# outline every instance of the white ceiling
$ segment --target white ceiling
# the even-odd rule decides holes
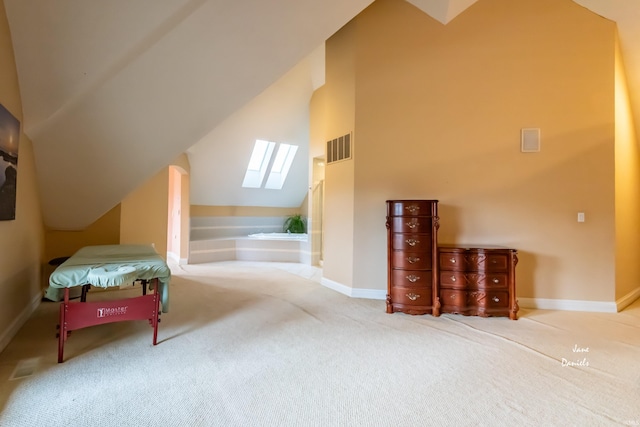
[[[307,192],[308,103],[313,90],[323,83],[316,71],[323,68],[323,42],[373,1],[369,0],[132,0],[4,0],[14,47],[23,104],[23,129],[33,142],[44,217],[48,227],[59,229],[78,229],[87,226],[183,152],[188,152],[191,165],[191,201],[195,204],[225,205],[298,206]],[[301,148],[284,191],[240,189],[240,185],[255,138],[300,144]],[[573,0],[618,24],[636,120],[640,124],[640,24],[640,3],[636,0]],[[445,25],[477,0],[407,0]]]

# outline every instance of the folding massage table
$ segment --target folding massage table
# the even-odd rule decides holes
[[[148,320],[153,329],[153,345],[157,344],[158,323],[160,322],[160,309],[166,313],[168,309],[170,270],[164,260],[157,254],[152,246],[142,245],[102,245],[84,247],[57,267],[50,277],[49,286],[45,294],[47,298],[62,301],[60,305],[60,319],[58,339],[58,364],[63,362],[64,345],[71,331],[91,326],[121,321],[138,320]],[[121,299],[87,302],[85,296],[90,287],[110,288],[129,286],[136,282],[142,282],[142,296]],[[82,295],[80,301],[70,302],[70,288],[82,286]],[[153,293],[146,295],[147,284],[153,289]]]

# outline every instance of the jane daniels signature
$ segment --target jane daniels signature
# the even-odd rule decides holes
[[[589,367],[589,362],[586,356],[581,358],[575,356],[583,356],[590,351],[589,347],[582,347],[575,343],[571,351],[576,355],[570,360],[563,357],[561,361],[562,367],[569,367],[567,366],[576,367]]]

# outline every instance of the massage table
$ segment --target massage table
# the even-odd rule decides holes
[[[50,277],[49,286],[45,294],[49,298],[53,295],[60,294],[60,319],[58,339],[58,364],[63,362],[64,345],[71,331],[91,326],[121,321],[138,320],[148,320],[153,329],[153,345],[157,344],[158,323],[160,322],[160,311],[168,312],[170,271],[166,263],[150,245],[101,245],[82,248],[57,267]],[[141,296],[121,299],[87,302],[86,293],[90,287],[111,288],[124,288],[132,286],[136,282],[141,282],[143,291]],[[80,301],[70,302],[70,288],[82,286],[82,296]],[[146,294],[147,284],[153,289],[153,293]]]

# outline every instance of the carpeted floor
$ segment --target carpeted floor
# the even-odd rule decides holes
[[[319,271],[297,264],[228,262],[173,267],[170,313],[162,315],[158,346],[152,346],[152,328],[143,321],[103,325],[73,332],[65,348],[65,362],[58,365],[55,332],[59,304],[44,302],[0,356],[0,426],[417,426],[583,426],[640,425],[640,300],[618,314],[521,310],[519,320],[443,315],[439,317],[386,314],[383,301],[352,299],[319,285]],[[104,298],[106,293],[90,294],[89,298]]]

